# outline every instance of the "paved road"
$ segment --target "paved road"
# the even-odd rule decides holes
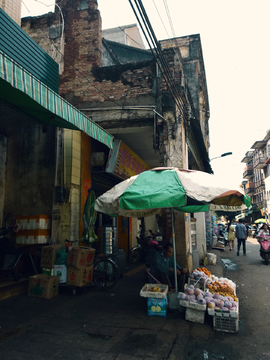
[[[207,316],[204,325],[186,321],[183,313],[168,312],[166,317],[148,316],[146,310],[146,299],[140,297],[139,292],[144,283],[143,272],[134,272],[120,280],[115,288],[108,292],[102,293],[91,288],[87,293],[79,292],[75,297],[63,289],[58,296],[50,300],[35,298],[22,294],[0,302],[0,360],[46,360],[50,359],[95,360],[191,360],[210,359],[239,360],[243,359],[252,360],[270,359],[270,348],[268,338],[270,318],[270,306],[268,298],[270,289],[269,278],[270,265],[266,267],[260,258],[256,241],[249,239],[247,246],[247,256],[236,256],[236,251],[216,252],[218,256],[218,265],[207,267],[218,277],[224,275],[238,283],[237,294],[240,300],[240,328],[237,334],[226,333],[213,331],[213,318]],[[235,265],[223,269],[221,259],[230,259]]]
[[[238,335],[235,338],[235,345],[240,349],[241,359],[254,359],[252,360],[270,359],[270,346],[266,334],[269,334],[270,326],[270,303],[269,299],[270,293],[270,263],[267,267],[259,255],[259,245],[256,239],[248,238],[247,243],[247,256],[243,256],[242,251],[240,251],[240,256],[236,256],[236,250],[231,252],[227,250],[222,254],[222,258],[227,258],[233,260],[237,266],[237,270],[231,270],[229,265],[224,271],[224,276],[229,278],[237,283],[237,295],[240,300],[240,326]],[[231,339],[227,337],[225,341],[231,343]]]

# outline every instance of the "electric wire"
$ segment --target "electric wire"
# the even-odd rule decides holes
[[[117,27],[130,39],[135,43],[142,49],[145,50],[145,47],[143,46],[134,39],[129,35],[119,26]]]
[[[176,102],[177,102],[179,107],[183,110],[182,106],[179,102],[180,95],[179,94],[177,89],[176,88],[175,83],[170,70],[168,66],[168,64],[165,58],[164,57],[163,52],[161,48],[160,44],[157,39],[154,32],[143,5],[141,0],[138,0],[139,3],[142,7],[142,11],[146,19],[146,20],[154,39],[154,45],[155,45],[159,55],[159,57],[166,72],[166,76],[168,76],[170,84],[170,85],[172,88]]]
[[[30,11],[23,0],[22,1],[22,2],[25,7],[30,14]]]
[[[162,50],[153,30],[146,13],[141,2],[142,1],[136,2],[137,8],[143,20],[144,25],[150,38],[150,42],[149,42],[144,29],[140,20],[138,17],[136,12],[130,0],[131,6],[136,17],[138,21],[150,48],[156,60],[163,75],[167,85],[180,110],[180,114],[184,115],[183,112],[183,107],[181,103],[179,103],[179,95],[177,90],[175,87],[174,81],[172,77],[171,72],[162,53]],[[103,94],[104,98],[108,98],[108,96],[81,73],[80,70],[68,61],[67,61],[74,69],[77,73],[81,76],[93,87],[98,91]],[[62,56],[65,56],[55,46],[55,44],[51,41],[52,44],[58,53]],[[111,99],[111,101],[121,108],[121,106],[116,101]],[[34,0],[46,6],[48,6],[41,2],[42,1]],[[163,67],[162,69],[158,60],[162,63]],[[46,36],[50,42],[50,38],[46,35]],[[63,34],[63,26],[62,28],[62,36]],[[152,48],[152,46],[155,50],[155,53]],[[123,31],[121,27],[118,28]],[[135,40],[130,37],[133,41]]]
[[[164,76],[169,89],[180,111],[180,113],[183,112],[183,107],[182,102],[174,81],[172,77],[171,71],[170,71],[166,60],[164,57],[160,44],[157,39],[154,32],[145,10],[141,0],[134,0],[138,10],[140,14],[147,29],[152,46],[150,44],[149,46],[152,52],[156,52],[155,58],[157,58],[161,61],[158,63],[160,69]],[[134,13],[139,22],[138,16],[130,0],[129,1],[132,7]]]
[[[167,64],[166,60],[163,55],[162,50],[159,43],[156,38],[153,30],[146,13],[143,7],[142,3],[135,0],[135,3],[145,26],[149,35],[150,40],[146,37],[144,29],[142,27],[141,22],[138,15],[135,10],[133,5],[130,0],[129,0],[130,4],[144,34],[144,35],[160,69],[163,74],[168,87],[180,111],[180,116],[184,116],[183,106],[179,102],[179,94],[175,88],[175,84],[170,71]],[[167,152],[165,149],[166,161],[171,158],[173,154],[169,155],[171,152],[169,148]],[[177,154],[180,155],[174,145],[174,149]],[[163,67],[160,66],[158,59],[160,59]],[[152,47],[150,43],[150,42],[152,42]],[[171,135],[168,133],[169,137]]]
[[[164,5],[166,10],[167,16],[169,21],[173,36],[175,39],[176,35],[174,29],[172,20],[170,14],[169,8],[167,2],[167,0],[163,0]]]

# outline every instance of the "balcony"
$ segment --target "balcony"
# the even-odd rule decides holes
[[[250,147],[253,149],[262,149],[266,146],[267,142],[268,141],[262,140],[261,141],[257,141]]]
[[[250,182],[250,181],[246,184],[245,189],[246,194],[254,193],[255,189],[255,184],[254,182]]]
[[[243,159],[241,161],[242,163],[246,163],[252,160],[254,151],[248,151],[245,155]]]
[[[266,157],[259,157],[255,159],[254,160],[254,169],[262,169],[266,166],[268,166],[264,163],[266,162],[268,158]]]
[[[252,178],[254,174],[253,169],[253,165],[247,165],[244,169],[243,178],[248,179]]]
[[[256,204],[258,209],[262,209],[264,206],[264,201],[260,201],[255,203]]]
[[[256,188],[261,189],[263,190],[265,187],[265,180],[263,179],[259,179],[261,180],[256,181],[255,186]]]

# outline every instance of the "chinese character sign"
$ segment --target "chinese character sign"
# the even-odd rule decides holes
[[[151,168],[125,144],[122,141],[116,140],[114,142],[114,146],[110,153],[106,168],[106,172],[112,173],[118,177],[125,179],[135,175],[137,175],[146,170],[148,170]]]

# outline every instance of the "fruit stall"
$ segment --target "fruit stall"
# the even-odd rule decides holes
[[[184,292],[179,292],[177,296],[179,303],[179,312],[185,312],[185,320],[204,324],[206,313],[213,318],[213,329],[217,331],[237,333],[239,326],[239,301],[236,295],[236,284],[228,278],[214,276],[210,271],[203,267],[194,270],[188,279]],[[148,315],[166,316],[166,310],[168,307],[168,287],[165,285],[145,284],[140,293],[140,295],[147,298],[147,303]]]

